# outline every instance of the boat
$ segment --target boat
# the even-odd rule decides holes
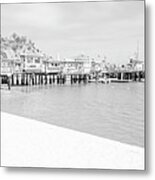
[[[99,78],[98,80],[96,79],[91,79],[87,81],[90,83],[99,83],[108,84],[112,81],[111,80],[110,78]]]
[[[112,78],[111,81],[113,83],[127,83],[132,82],[132,80],[120,79]]]
[[[95,79],[91,79],[87,81],[90,83],[95,83],[99,82]]]
[[[143,78],[142,77],[140,82],[145,82],[145,79]]]
[[[109,84],[111,81],[111,79],[109,78],[99,78],[98,81],[100,83]]]

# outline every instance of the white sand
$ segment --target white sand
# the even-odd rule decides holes
[[[80,132],[48,124],[42,122],[5,113],[1,112],[1,166],[11,166],[34,167],[54,167],[77,168],[84,168],[127,169],[135,169],[144,170],[144,148],[142,148],[121,143],[103,138]]]

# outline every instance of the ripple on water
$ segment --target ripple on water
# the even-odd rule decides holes
[[[20,87],[12,88],[11,92],[2,91],[2,98],[1,102],[3,111],[15,114],[32,118],[49,123],[69,128],[99,136],[112,139],[126,143],[133,144],[139,146],[144,146],[144,83],[132,83],[116,84],[118,83],[106,85],[102,84],[72,85],[58,86],[49,85],[51,86]]]

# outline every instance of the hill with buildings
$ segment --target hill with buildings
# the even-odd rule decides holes
[[[15,33],[14,32],[11,36],[7,37],[1,37],[1,56],[2,58],[11,59],[18,59],[20,55],[24,53],[31,54],[40,54],[45,55],[40,49],[36,47],[35,43],[30,40],[25,36],[20,36]]]

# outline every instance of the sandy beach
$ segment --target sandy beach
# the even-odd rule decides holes
[[[40,167],[75,168],[79,168],[120,169],[133,169],[144,170],[144,148],[130,145],[107,139],[69,129],[56,126],[34,120],[2,112],[1,113],[1,165],[3,166],[34,167]]]

